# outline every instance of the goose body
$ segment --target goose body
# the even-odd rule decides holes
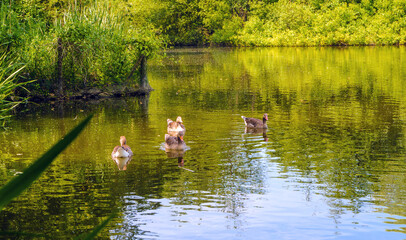
[[[268,128],[266,122],[268,119],[268,115],[265,113],[262,120],[254,118],[250,118],[243,116],[241,116],[244,121],[245,124],[247,128],[257,128],[266,129]]]
[[[113,150],[112,154],[111,154],[114,159],[114,157],[119,158],[123,158],[130,157],[134,154],[133,153],[128,145],[126,145],[126,140],[125,136],[121,136],[120,139],[120,146],[116,146]]]
[[[183,139],[183,137],[182,135],[172,136],[168,134],[165,134],[165,149],[183,150],[186,149],[186,145]]]
[[[168,124],[167,128],[167,132],[171,134],[171,133],[182,132],[180,131],[184,132],[186,130],[184,125],[183,124],[182,118],[179,115],[176,120],[177,121],[172,121],[171,119],[167,119],[167,124]]]

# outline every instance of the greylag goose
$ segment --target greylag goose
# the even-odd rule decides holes
[[[166,150],[170,149],[183,150],[186,148],[186,145],[183,139],[183,135],[181,134],[176,135],[178,136],[172,136],[168,134],[165,134],[165,148]]]
[[[113,158],[115,157],[119,158],[120,157],[130,157],[134,154],[133,153],[128,145],[126,145],[126,140],[125,136],[121,136],[120,139],[120,146],[116,146],[111,154]]]
[[[167,119],[167,125],[168,123],[167,129],[168,133],[174,132],[178,132],[185,131],[185,126],[183,124],[182,118],[179,116],[178,116],[175,122],[170,119]]]
[[[250,118],[243,116],[241,116],[244,121],[247,128],[259,128],[266,129],[267,127],[266,121],[268,120],[268,116],[267,113],[265,113],[262,120],[254,118]]]

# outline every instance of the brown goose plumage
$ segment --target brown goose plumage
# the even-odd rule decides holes
[[[165,134],[165,148],[167,149],[171,149],[182,150],[186,148],[186,145],[183,139],[183,135],[179,134],[176,136],[172,136],[168,134]]]
[[[172,121],[171,119],[167,119],[167,124],[168,124],[167,128],[167,132],[174,136],[172,133],[174,133],[182,131],[184,132],[186,130],[184,125],[183,124],[182,118],[179,115],[176,120],[177,121]]]
[[[268,115],[265,113],[262,120],[254,118],[250,118],[243,116],[241,116],[244,121],[247,128],[259,128],[266,129],[267,127],[266,121],[268,120]]]
[[[113,158],[116,157],[130,157],[134,154],[133,153],[128,145],[126,145],[126,140],[125,136],[121,136],[120,139],[120,146],[116,146],[113,150],[112,154],[111,154]]]

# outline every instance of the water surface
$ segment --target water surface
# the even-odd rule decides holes
[[[30,189],[0,212],[1,230],[44,234],[53,238],[69,239],[92,229],[118,208],[119,213],[99,235],[101,239],[388,239],[406,239],[406,162],[405,158],[406,86],[405,47],[357,47],[351,48],[178,49],[167,52],[165,59],[150,61],[148,75],[154,90],[149,97],[66,102],[27,106],[18,113],[9,130],[0,133],[0,185],[5,183],[20,172],[90,113],[96,114],[90,124],[79,137],[53,164]],[[190,149],[182,153],[166,153],[162,148],[168,118],[174,119],[181,115],[187,128],[185,141]],[[135,154],[133,158],[116,162],[109,156],[121,135],[125,135]],[[267,112],[270,118],[268,131],[246,132],[241,115],[260,118]]]

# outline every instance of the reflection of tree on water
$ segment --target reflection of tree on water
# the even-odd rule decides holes
[[[247,138],[241,143],[243,144],[237,146],[230,142],[222,146],[222,150],[219,155],[219,159],[222,159],[222,164],[220,164],[218,184],[218,189],[212,189],[221,199],[218,203],[213,205],[213,207],[220,207],[225,212],[229,214],[227,218],[231,220],[232,228],[239,229],[244,226],[244,212],[247,208],[246,206],[251,194],[264,194],[265,187],[264,186],[267,176],[267,164],[266,159],[259,157],[266,151],[266,147],[257,147],[258,140],[255,138]]]
[[[144,116],[148,116],[149,101],[150,95],[148,92],[147,94],[145,94],[138,96],[138,102]]]
[[[106,98],[82,100],[60,101],[38,104],[22,104],[16,113],[21,118],[22,118],[30,114],[41,115],[42,117],[49,116],[55,118],[70,118],[74,119],[90,112],[101,112],[106,114],[106,119],[110,119],[118,116],[125,115],[127,111],[133,113],[136,115],[142,117],[147,117],[148,115],[150,93],[146,93],[138,96],[118,98]]]
[[[289,181],[301,182],[297,185],[305,193],[307,201],[311,201],[314,194],[327,196],[332,216],[337,222],[345,211],[360,212],[365,204],[364,200],[383,187],[389,191],[381,196],[382,203],[395,194],[397,201],[402,199],[404,188],[400,182],[393,187],[395,191],[390,192],[393,174],[383,174],[382,170],[404,171],[384,159],[404,153],[399,140],[403,131],[401,124],[393,122],[396,116],[390,116],[389,112],[399,112],[389,104],[381,104],[381,100],[376,101],[381,90],[389,96],[392,88],[382,89],[379,85],[386,86],[387,79],[363,83],[360,77],[359,69],[363,69],[362,75],[376,76],[381,72],[390,72],[381,69],[377,63],[368,64],[369,68],[361,68],[366,65],[357,58],[345,61],[348,56],[346,51],[331,55],[320,62],[314,61],[314,51],[305,51],[304,57],[286,58],[285,51],[301,51],[297,50],[276,49],[271,51],[273,58],[261,57],[255,50],[246,54],[241,58],[240,53],[218,59],[210,62],[184,67],[176,64],[169,69],[179,68],[179,71],[160,71],[159,79],[172,79],[171,75],[176,77],[171,81],[161,81],[163,88],[171,89],[161,96],[163,101],[170,100],[177,96],[188,102],[190,106],[196,109],[222,110],[229,109],[250,109],[263,112],[271,108],[278,119],[270,125],[275,128],[268,136],[272,145],[258,147],[258,142],[248,140],[237,146],[231,142],[209,150],[216,151],[215,157],[218,165],[199,162],[200,167],[196,177],[190,178],[187,172],[174,172],[166,173],[163,194],[177,204],[203,205],[217,207],[222,211],[230,213],[230,218],[239,219],[245,208],[245,202],[249,193],[261,193],[261,177],[266,178],[266,163],[262,157],[267,155],[267,150],[275,150],[274,155],[279,155],[282,166],[281,172],[289,173]],[[217,81],[211,77],[220,71],[227,81]],[[222,199],[215,203],[205,195],[214,194]],[[384,68],[400,67],[399,63],[385,64]],[[178,85],[187,85],[187,90],[179,91]],[[227,63],[219,70],[216,62]],[[268,63],[269,68],[259,69],[264,62]],[[316,77],[309,73],[326,73]],[[191,76],[201,80],[190,81]],[[192,72],[191,67],[200,68]],[[207,177],[212,181],[204,182]],[[336,74],[339,78],[330,78]],[[238,219],[234,225],[238,228]],[[248,71],[250,78],[245,76]],[[374,106],[378,102],[378,109]],[[392,205],[390,209],[396,210]]]
[[[149,231],[143,229],[143,220],[142,214],[152,214],[158,209],[162,207],[161,203],[142,198],[136,198],[136,196],[130,194],[122,197],[121,202],[122,200],[125,204],[122,217],[119,222],[115,223],[116,228],[109,231],[115,234],[118,234],[122,235],[115,239],[140,239],[140,236],[147,237],[158,237],[156,233]]]
[[[401,201],[396,204],[388,204],[389,199],[396,199],[395,195],[404,196],[405,189],[401,186],[395,193],[383,190],[388,186],[385,179],[392,178],[398,170],[396,162],[399,155],[403,155],[405,151],[402,146],[403,138],[403,125],[399,117],[399,108],[392,101],[385,98],[378,98],[374,106],[365,105],[368,101],[364,101],[360,95],[356,102],[347,96],[345,100],[337,97],[329,103],[320,104],[316,101],[312,101],[302,107],[299,119],[306,119],[306,121],[297,122],[291,121],[289,127],[284,127],[282,123],[273,123],[280,125],[274,127],[282,133],[271,135],[272,142],[277,142],[276,151],[286,169],[290,171],[294,168],[300,170],[301,178],[293,176],[299,180],[306,179],[311,182],[317,182],[317,187],[310,189],[303,187],[303,189],[309,197],[315,193],[328,197],[327,201],[331,208],[332,217],[336,219],[347,210],[356,213],[362,212],[366,198],[372,198],[375,204],[386,206],[385,211],[397,215],[406,216],[406,211],[399,211],[398,205]],[[275,139],[277,135],[284,138]],[[376,194],[380,200],[374,199]],[[370,114],[374,114],[371,121]],[[398,209],[393,212],[389,209]],[[289,132],[282,130],[288,128]],[[333,109],[337,107],[337,113]],[[300,183],[299,187],[305,186]]]

